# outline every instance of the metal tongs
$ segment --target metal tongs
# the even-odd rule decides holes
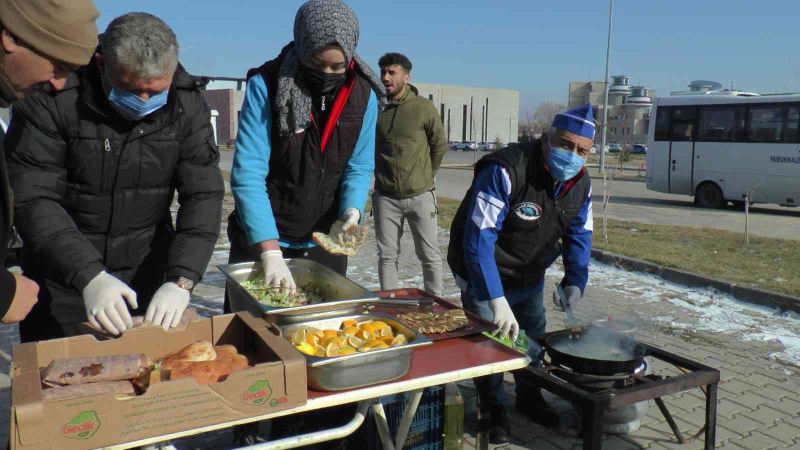
[[[429,298],[383,298],[379,300],[371,302],[368,304],[376,306],[388,305],[400,307],[408,307],[426,310],[432,309],[434,304],[434,300]]]
[[[560,283],[556,283],[555,287],[561,306],[567,317],[565,323],[567,327],[574,331],[584,327],[584,323],[577,319],[568,302],[567,297]]]

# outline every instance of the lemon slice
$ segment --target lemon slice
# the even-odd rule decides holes
[[[341,347],[339,350],[338,355],[340,356],[344,356],[356,353],[356,349],[352,347]]]
[[[367,342],[355,336],[350,336],[349,338],[348,336],[348,341],[349,345],[356,349],[361,347]]]
[[[338,356],[339,352],[339,347],[336,343],[332,342],[330,342],[325,349],[325,356],[330,357]]]
[[[314,355],[317,356],[322,357],[326,356],[326,349],[320,345],[316,345]]]
[[[394,347],[406,344],[408,343],[406,336],[402,334],[398,334],[391,342],[391,347]]]
[[[392,337],[394,334],[392,329],[388,326],[384,327],[383,327],[378,330],[378,336],[381,337]]]
[[[290,342],[295,345],[298,345],[303,342],[306,342],[306,328],[298,328],[291,333],[289,337]]]
[[[311,345],[306,342],[301,342],[300,344],[295,346],[300,352],[311,356],[315,355],[316,349]]]
[[[372,347],[371,346],[371,350],[377,350],[390,348],[390,346],[384,342],[381,341],[376,345]]]
[[[323,337],[324,335],[323,331],[315,328],[309,327],[307,327],[306,330],[307,334],[311,334],[319,337]]]

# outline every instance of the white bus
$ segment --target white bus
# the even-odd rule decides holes
[[[747,192],[752,190],[752,202],[773,203],[785,206],[797,206],[800,202],[800,95],[783,95],[750,97],[736,96],[703,96],[658,97],[654,104],[648,135],[648,151],[646,159],[647,189],[660,192],[693,195],[696,206],[721,209],[729,201],[740,207]]]

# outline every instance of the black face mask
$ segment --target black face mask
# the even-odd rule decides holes
[[[312,95],[317,96],[328,96],[338,91],[342,86],[346,79],[346,74],[332,74],[326,73],[304,66],[301,68],[301,79],[304,85],[308,88]]]

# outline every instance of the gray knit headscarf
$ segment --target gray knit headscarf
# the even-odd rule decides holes
[[[298,9],[294,24],[294,40],[281,66],[278,81],[277,103],[279,110],[279,130],[281,135],[287,135],[307,128],[310,124],[310,117],[312,110],[312,101],[308,94],[299,87],[297,73],[301,62],[307,61],[316,53],[326,46],[334,44],[341,47],[348,62],[354,59],[356,69],[370,84],[377,96],[381,107],[385,107],[386,101],[385,91],[381,81],[370,68],[355,52],[359,37],[359,21],[353,10],[339,0],[309,0]]]

